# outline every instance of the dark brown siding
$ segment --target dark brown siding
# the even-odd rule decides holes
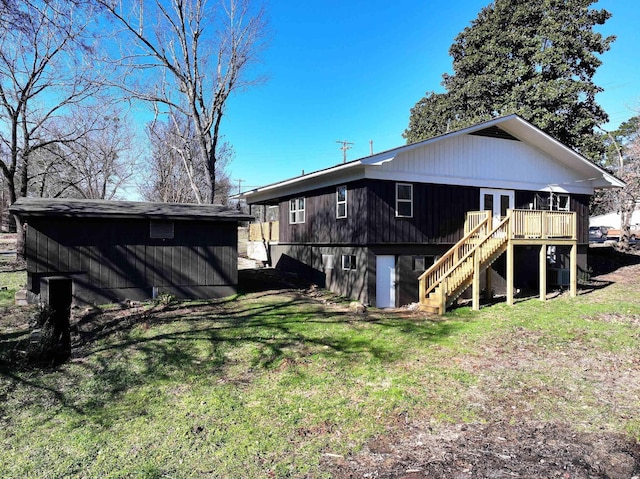
[[[348,184],[348,219],[336,219],[335,187],[320,189],[304,193],[306,219],[304,224],[289,224],[289,197],[280,203],[280,243],[351,244],[356,245],[394,243],[455,243],[462,235],[465,213],[479,209],[479,188],[415,183],[414,188],[414,218],[395,218],[395,181],[363,180]]]
[[[369,216],[369,244],[392,243],[410,243],[455,244],[462,236],[465,212],[479,210],[479,188],[470,187],[414,183],[413,190],[414,199],[413,218],[395,218],[395,194],[396,182],[370,180],[368,184],[370,189],[368,206]]]
[[[347,184],[347,218],[336,219],[336,187],[334,186],[311,191],[299,196],[305,198],[305,222],[300,224],[289,224],[289,197],[279,203],[280,243],[321,243],[344,244],[366,244],[367,240],[366,235],[367,214],[364,180]]]
[[[28,226],[27,243],[27,273],[40,276],[56,274],[86,274],[88,283],[97,289],[112,289],[168,287],[233,285],[237,284],[237,222],[216,222],[174,221],[174,239],[150,239],[148,220],[110,220],[31,218]]]

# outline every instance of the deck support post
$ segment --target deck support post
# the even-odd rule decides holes
[[[491,283],[492,277],[492,267],[493,266],[489,265],[486,270],[485,285],[486,295],[486,299],[489,301],[493,300],[492,282]]]
[[[507,305],[514,305],[514,248],[513,244],[511,240],[508,241],[507,249],[506,284]]]
[[[547,287],[547,244],[542,244],[540,248],[539,259],[539,287],[540,301],[546,301]]]
[[[445,277],[442,281],[441,286],[440,294],[439,298],[440,302],[439,307],[439,315],[444,315],[446,311],[447,296],[448,282],[448,278]]]
[[[570,297],[577,297],[577,243],[575,243],[571,246],[570,255]]]
[[[480,251],[476,251],[473,255],[473,266],[472,299],[472,310],[480,310],[480,278],[481,274],[480,269]]]

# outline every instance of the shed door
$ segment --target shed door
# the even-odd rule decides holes
[[[376,257],[376,307],[383,308],[396,307],[396,296],[395,292],[396,284],[395,256],[391,255],[380,255]]]
[[[505,218],[507,214],[507,209],[513,209],[515,201],[514,199],[515,195],[513,190],[489,189],[483,188],[480,192],[480,209],[483,211],[492,211],[493,227],[497,226],[501,220]]]

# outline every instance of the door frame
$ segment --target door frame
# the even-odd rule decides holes
[[[396,307],[396,295],[397,273],[396,255],[376,255],[376,307],[381,308],[392,308]],[[388,274],[382,274],[386,268]],[[384,304],[380,301],[387,300]]]
[[[502,217],[500,209],[500,196],[509,196],[509,209],[514,209],[515,205],[515,190],[487,188],[480,188],[480,210],[485,212],[485,195],[493,195],[493,207],[492,211],[493,225],[495,227]]]

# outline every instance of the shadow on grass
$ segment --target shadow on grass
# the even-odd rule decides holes
[[[436,321],[397,319],[391,314],[357,315],[343,308],[333,307],[308,297],[297,290],[283,290],[276,292],[262,292],[240,295],[232,300],[172,304],[164,307],[131,309],[130,314],[93,313],[76,324],[74,351],[71,363],[50,370],[32,371],[11,370],[0,364],[0,381],[5,383],[0,392],[0,403],[21,384],[26,402],[41,401],[57,403],[58,408],[47,407],[53,420],[59,408],[69,409],[89,420],[106,427],[110,421],[102,410],[127,391],[156,384],[181,384],[188,378],[207,378],[220,384],[249,384],[260,371],[294,367],[304,368],[325,367],[327,359],[339,369],[361,361],[392,362],[402,358],[407,348],[420,344],[436,343],[456,333],[464,324],[460,321]]]
[[[588,254],[588,264],[593,277],[610,273],[622,267],[640,264],[640,255],[631,252],[627,253],[619,251],[612,247],[606,246],[602,247],[590,247]],[[633,251],[638,251],[636,247]]]

